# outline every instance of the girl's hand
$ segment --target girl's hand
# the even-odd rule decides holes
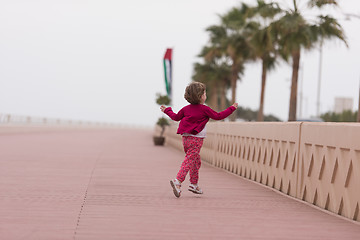
[[[238,107],[238,103],[234,103],[232,106],[236,108]]]
[[[161,105],[160,109],[163,113],[166,108],[165,106]]]

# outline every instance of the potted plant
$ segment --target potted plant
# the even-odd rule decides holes
[[[165,137],[163,136],[165,129],[165,127],[169,125],[169,124],[168,120],[164,117],[160,117],[157,122],[156,124],[161,128],[160,136],[154,136],[153,139],[155,145],[164,145],[165,141]],[[170,98],[166,95],[162,95],[158,93],[156,98],[156,102],[159,106],[164,105],[169,105],[171,101],[170,102]]]

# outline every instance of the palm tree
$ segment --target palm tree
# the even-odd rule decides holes
[[[216,71],[212,65],[213,64],[207,63],[203,64],[199,63],[195,63],[194,65],[194,69],[193,80],[196,81],[206,84],[207,88],[207,94],[208,96],[207,101],[211,108],[218,110],[218,82],[217,82],[215,77]]]
[[[221,69],[227,69],[222,71],[224,72],[220,74],[220,79],[217,80],[224,82],[221,85],[220,95],[221,109],[225,108],[226,96],[226,91],[229,85],[231,77],[231,70],[229,71],[230,62],[228,57],[226,54],[226,43],[228,36],[227,31],[225,27],[221,25],[214,25],[207,28],[206,31],[208,31],[210,35],[209,47],[204,47],[202,51],[199,56],[204,58],[205,62],[212,63],[218,67],[222,66]]]
[[[281,50],[282,57],[288,62],[290,55],[292,59],[292,67],[291,90],[290,98],[289,115],[288,121],[295,121],[296,119],[297,89],[298,75],[301,52],[302,47],[308,49],[312,48],[316,40],[314,33],[311,29],[313,27],[309,25],[299,12],[295,11],[288,11],[281,19],[274,23],[280,36],[278,39]]]
[[[234,8],[221,17],[221,24],[211,26],[206,29],[210,34],[210,44],[213,50],[208,52],[209,55],[217,54],[219,58],[225,63],[231,65],[231,75],[230,79],[231,87],[231,102],[236,102],[236,96],[237,82],[244,71],[244,63],[250,59],[255,59],[250,43],[251,35],[254,29],[257,29],[258,25],[256,22],[248,22],[248,10],[250,9],[246,4],[242,4],[240,8]],[[236,115],[230,116],[230,120],[235,121]]]
[[[193,80],[205,83],[207,86],[207,90],[209,97],[210,106],[217,110],[225,109],[226,99],[226,92],[229,87],[230,83],[230,75],[231,73],[229,65],[221,59],[221,54],[216,54],[216,48],[212,47],[204,47],[202,51],[199,56],[204,58],[205,64],[195,63],[194,68]]]
[[[222,24],[226,30],[227,34],[227,38],[223,42],[225,46],[226,55],[230,58],[231,62],[232,70],[231,83],[232,97],[231,102],[236,102],[236,96],[237,82],[240,78],[244,71],[244,63],[250,60],[255,60],[255,55],[252,49],[250,42],[251,36],[253,35],[254,31],[258,30],[259,24],[253,21],[249,21],[250,13],[250,7],[243,3],[240,8],[233,8],[226,14],[221,17]]]
[[[267,4],[262,0],[258,0],[257,5],[250,10],[252,18],[257,18],[262,28],[255,32],[251,39],[251,43],[254,51],[257,57],[261,59],[262,63],[261,86],[260,103],[258,112],[257,117],[257,121],[264,121],[264,115],[263,113],[264,105],[265,87],[266,83],[267,71],[275,68],[276,58],[276,46],[275,37],[273,31],[272,26],[270,21],[278,14],[282,11],[276,3],[271,3]]]
[[[318,16],[317,20],[314,24],[310,24],[303,16],[298,8],[297,0],[293,0],[293,5],[294,9],[285,10],[285,15],[280,19],[274,22],[273,25],[277,35],[283,58],[287,61],[291,56],[292,62],[292,68],[291,89],[289,109],[289,121],[296,121],[297,89],[299,66],[302,48],[309,49],[313,48],[317,42],[321,42],[325,39],[337,38],[346,43],[346,42],[343,30],[336,20],[329,16]],[[337,5],[337,1],[333,0],[310,0],[308,6],[321,8],[327,5]]]

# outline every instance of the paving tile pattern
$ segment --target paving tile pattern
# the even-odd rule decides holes
[[[219,169],[203,164],[201,168],[199,185],[204,189],[204,195],[196,195],[186,190],[188,178],[183,182],[183,194],[178,200],[173,194],[169,181],[177,173],[184,156],[182,152],[166,147],[155,147],[152,142],[152,132],[132,129],[102,130],[78,130],[37,132],[0,135],[0,239],[34,239],[38,240],[61,239],[97,239],[258,239],[360,239],[360,225],[333,215],[326,213],[295,200],[284,196],[270,189]]]

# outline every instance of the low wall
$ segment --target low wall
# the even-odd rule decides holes
[[[207,124],[207,135],[201,153],[202,160],[217,167],[225,169],[231,172],[273,188],[286,194],[305,201],[332,212],[356,221],[360,221],[359,211],[360,195],[359,187],[360,181],[360,124],[338,123],[308,123],[302,122],[272,123],[235,123],[213,122]],[[166,131],[166,144],[182,150],[181,136],[176,134],[177,124],[172,124]]]

